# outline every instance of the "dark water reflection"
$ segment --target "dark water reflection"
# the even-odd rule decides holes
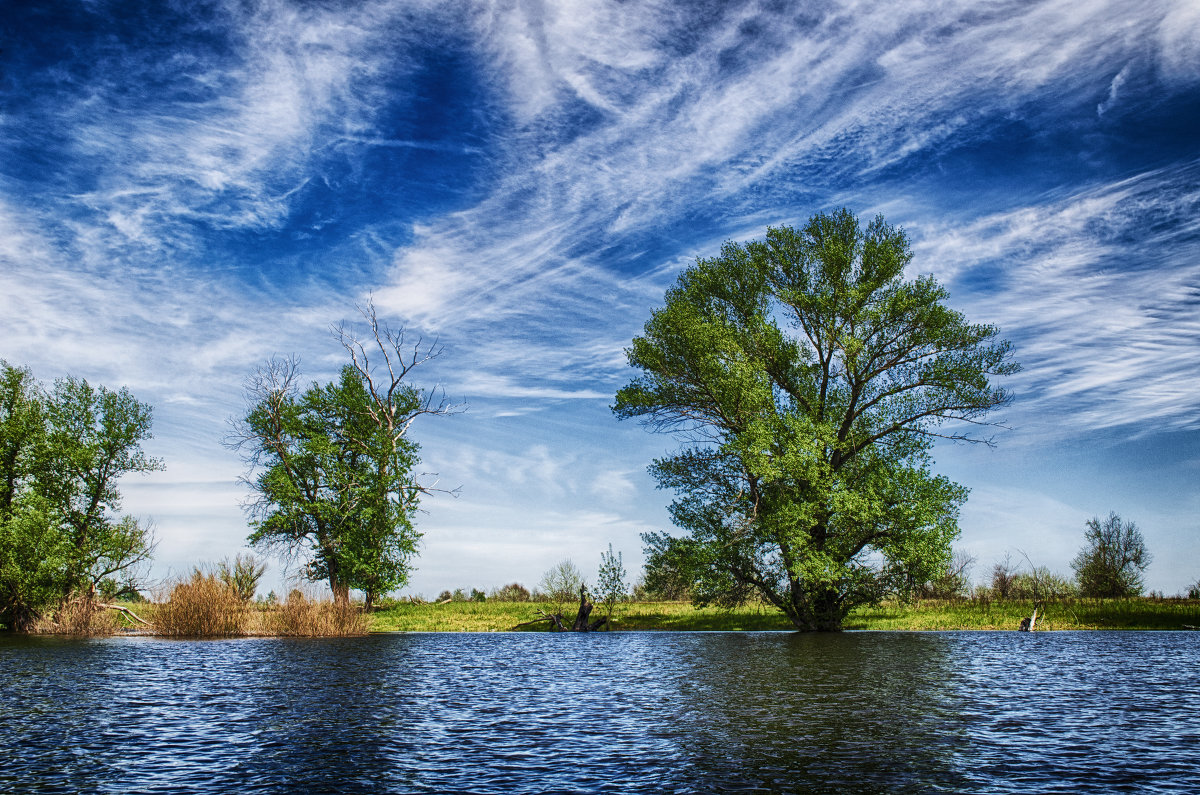
[[[572,791],[911,792],[1200,792],[1200,633],[850,633],[828,637],[779,633],[618,633],[579,636],[538,634],[412,634],[345,640],[248,640],[193,642],[130,638],[78,641],[42,638],[0,639],[0,792],[568,792]]]

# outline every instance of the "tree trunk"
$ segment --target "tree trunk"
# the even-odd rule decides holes
[[[1019,631],[1034,631],[1036,623],[1039,605],[1042,604],[1039,602],[1035,602],[1033,612],[1031,617],[1023,618],[1019,627]]]
[[[799,631],[833,632],[842,630],[842,624],[846,611],[836,590],[827,587],[815,592],[805,591],[802,584],[794,580],[791,585],[791,592],[785,602],[785,613]]]
[[[349,605],[349,586],[343,583],[335,576],[331,576],[329,580],[329,584],[334,597],[335,604],[343,605]]]

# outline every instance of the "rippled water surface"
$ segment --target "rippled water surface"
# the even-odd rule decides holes
[[[875,792],[1200,792],[1200,633],[1009,633],[854,633],[815,636],[786,633],[402,634],[343,640],[170,641],[146,638],[78,639],[0,638],[0,792],[531,792],[610,791]]]

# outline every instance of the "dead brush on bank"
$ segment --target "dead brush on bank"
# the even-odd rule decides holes
[[[53,615],[37,620],[32,631],[37,634],[49,634],[91,636],[114,635],[120,630],[120,623],[116,616],[109,610],[87,598],[77,598],[65,602]]]
[[[366,635],[370,629],[370,620],[359,608],[351,604],[311,599],[298,590],[293,590],[282,605],[266,614],[268,629],[274,635],[301,637],[344,637]]]
[[[249,610],[237,594],[216,576],[196,570],[190,578],[174,583],[167,600],[159,605],[154,618],[154,627],[157,634],[173,637],[226,637],[248,634]]]

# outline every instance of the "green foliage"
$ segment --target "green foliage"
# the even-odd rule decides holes
[[[337,601],[347,604],[351,588],[362,590],[368,609],[378,598],[406,584],[420,534],[412,523],[421,496],[431,491],[412,474],[419,460],[419,447],[407,434],[417,416],[451,414],[455,410],[436,394],[416,388],[408,382],[412,369],[440,355],[440,347],[408,344],[403,329],[395,331],[378,320],[372,304],[360,309],[372,335],[363,343],[342,324],[334,332],[351,359],[335,383],[313,385],[302,393],[297,386],[298,366],[294,360],[273,360],[252,377],[247,386],[251,405],[245,417],[237,421],[228,445],[242,451],[251,469],[257,500],[249,504],[252,544],[306,560],[309,579],[328,581]]]
[[[155,546],[151,528],[128,516],[120,516],[119,480],[124,474],[160,470],[161,462],[146,455],[140,443],[151,436],[151,409],[123,389],[115,391],[74,378],[59,379],[49,391],[37,383],[28,369],[15,368],[0,360],[0,622],[11,628],[30,629],[37,618],[75,598],[93,599],[103,583],[125,578],[116,588],[137,590],[130,578],[138,565],[148,560]]]
[[[626,599],[629,588],[626,578],[626,571],[624,567],[621,552],[614,554],[610,543],[607,552],[601,554],[601,561],[597,575],[596,596],[607,620],[606,623],[611,631],[611,618],[617,604]]]
[[[312,386],[300,394],[294,383],[296,372],[292,363],[271,362],[252,390],[256,400],[243,421],[236,443],[259,471],[253,485],[260,499],[251,504],[251,545],[307,557],[306,575],[313,581],[327,580],[337,599],[346,601],[350,587],[361,589],[370,601],[405,584],[420,535],[413,523],[421,490],[411,476],[418,459],[418,445],[377,420],[378,409],[362,375],[351,366],[344,367],[337,382]],[[411,415],[421,407],[421,395],[408,386],[391,394],[389,410]]]
[[[515,582],[494,590],[489,598],[494,601],[513,602],[528,602],[531,598],[531,594],[529,590],[519,583]]]
[[[684,539],[674,539],[664,533],[642,533],[645,561],[641,590],[647,601],[676,601],[690,599],[692,591],[694,574],[705,570],[697,566],[686,556],[691,546]],[[746,600],[746,594],[738,594],[733,601],[740,603]]]
[[[1187,599],[1200,599],[1200,580],[1197,580],[1197,582],[1189,586],[1187,592]]]
[[[960,550],[953,552],[951,558],[937,576],[925,583],[918,589],[920,598],[948,600],[966,598],[971,594],[971,571],[976,559]]]
[[[248,603],[253,600],[259,582],[266,571],[267,567],[265,563],[260,563],[251,555],[243,555],[239,553],[235,557],[233,561],[223,560],[217,565],[217,577],[223,583],[244,603]]]
[[[628,362],[641,374],[617,394],[614,411],[620,418],[639,418],[652,429],[676,433],[693,445],[651,467],[660,485],[679,494],[670,509],[674,523],[689,534],[684,538],[654,537],[662,559],[689,582],[696,603],[737,604],[756,594],[783,611],[798,629],[837,629],[851,607],[929,581],[946,566],[966,489],[930,472],[928,449],[936,437],[976,441],[960,428],[985,424],[985,416],[1010,398],[990,380],[1018,370],[995,327],[971,324],[944,303],[948,293],[929,276],[906,282],[902,272],[912,257],[905,234],[878,218],[863,229],[854,215],[844,210],[814,216],[803,229],[770,228],[764,241],[725,244],[719,257],[701,260],[684,272],[627,351]]]
[[[1085,546],[1072,562],[1082,595],[1088,597],[1124,598],[1141,595],[1144,585],[1143,573],[1152,559],[1141,533],[1134,522],[1123,522],[1119,515],[1113,512],[1104,521],[1095,516],[1086,523]]]
[[[67,535],[58,524],[32,501],[18,501],[15,511],[0,522],[0,622],[8,628],[25,631],[31,629],[39,618],[63,603],[70,593],[72,580],[73,554]]]

